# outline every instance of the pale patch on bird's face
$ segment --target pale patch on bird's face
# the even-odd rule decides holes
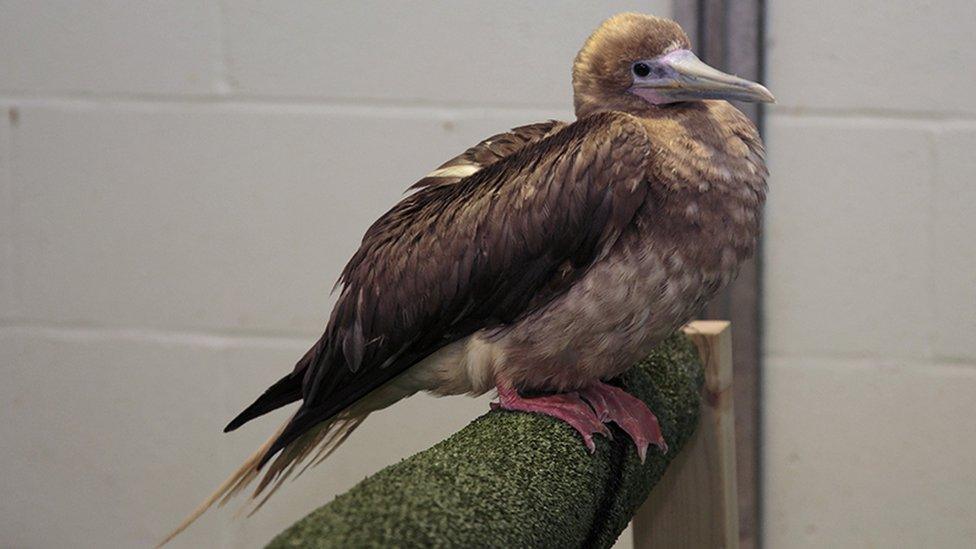
[[[667,64],[667,59],[671,52],[650,59],[637,60],[629,66],[633,83],[628,92],[638,96],[655,105],[659,105],[674,102],[664,92],[667,88],[675,86],[678,76],[675,70]],[[672,52],[679,50],[675,48]]]
[[[701,61],[692,51],[672,43],[665,52],[652,58],[635,60],[629,67],[633,83],[627,92],[642,98],[651,104],[658,105],[677,102],[716,99],[737,100],[751,102],[773,102],[775,97],[762,85],[718,70]]]

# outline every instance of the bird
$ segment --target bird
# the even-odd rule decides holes
[[[493,408],[549,415],[568,424],[592,453],[595,435],[609,436],[608,423],[614,422],[631,438],[642,461],[650,445],[667,452],[656,417],[644,403],[608,382],[700,312],[716,292],[733,280],[741,263],[755,253],[767,189],[764,147],[755,125],[728,101],[773,102],[775,97],[762,85],[712,68],[695,56],[687,34],[671,19],[626,12],[607,19],[588,37],[572,64],[575,122],[547,121],[525,125],[485,139],[430,172],[408,189],[408,193],[366,231],[360,246],[341,273],[334,289],[339,294],[322,336],[294,366],[226,426],[225,433],[287,404],[302,402],[289,419],[174,532],[174,536],[219,499],[223,503],[261,477],[250,498],[260,507],[286,478],[326,459],[370,414],[422,390],[439,396],[498,392]]]

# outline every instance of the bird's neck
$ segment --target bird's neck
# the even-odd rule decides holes
[[[655,107],[643,101],[635,102],[628,100],[628,98],[614,98],[614,99],[594,101],[587,100],[581,101],[577,100],[575,107],[575,112],[577,119],[582,119],[586,117],[605,112],[623,112],[642,117]]]
[[[703,110],[703,102],[699,101],[693,102],[679,102],[661,105],[655,105],[635,95],[629,94],[618,94],[611,97],[592,98],[583,94],[576,96],[575,105],[575,111],[578,119],[604,112],[622,112],[642,118],[653,119],[668,116],[673,116],[679,113],[688,112],[695,113]]]

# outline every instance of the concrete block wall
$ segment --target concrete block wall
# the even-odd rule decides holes
[[[291,366],[320,332],[331,304],[329,289],[367,226],[425,172],[483,137],[528,121],[571,117],[570,62],[584,39],[604,18],[624,9],[668,13],[666,1],[393,3],[389,2],[146,2],[13,2],[0,2],[0,358],[4,420],[0,426],[0,545],[16,547],[142,547],[151,545],[208,493],[284,419],[280,412],[230,436],[219,433],[225,422]],[[234,521],[228,511],[210,514],[175,543],[175,547],[258,547],[300,516],[365,476],[448,435],[487,409],[486,400],[414,398],[389,413],[376,414],[331,461],[288,486],[252,519]]]
[[[766,240],[766,358],[764,466],[765,542],[771,548],[839,547],[976,547],[976,432],[970,408],[976,400],[976,140],[976,44],[972,32],[976,3],[960,1],[895,2],[876,0],[855,3],[829,0],[822,2],[778,1],[769,3],[768,84],[779,99],[767,118],[767,139],[772,175]]]

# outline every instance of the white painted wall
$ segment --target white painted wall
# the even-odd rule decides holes
[[[970,1],[779,1],[769,2],[769,85],[779,100],[768,119],[768,145],[772,175],[767,230],[766,265],[765,540],[769,548],[976,547],[976,427],[971,410],[976,398],[976,89],[976,4]]]
[[[147,547],[194,505],[282,419],[280,413],[229,437],[218,433],[224,422],[294,362],[320,330],[330,305],[328,290],[367,225],[428,169],[487,134],[527,121],[569,115],[569,62],[583,39],[603,17],[629,8],[665,13],[669,2],[457,2],[438,4],[288,2],[0,2],[0,395],[4,420],[0,425],[0,546]],[[770,1],[769,84],[780,100],[768,122],[772,183],[767,232],[766,542],[768,547],[971,547],[976,541],[976,424],[969,418],[976,395],[976,141],[974,9],[972,2],[810,2]],[[329,463],[290,485],[253,520],[232,522],[229,511],[208,515],[174,546],[259,547],[281,528],[366,475],[447,435],[486,409],[483,401],[416,398],[372,419]]]
[[[4,408],[0,430],[0,547],[144,547],[156,542],[284,419],[278,413],[230,436],[219,433],[226,421],[288,369],[320,332],[329,309],[331,285],[368,224],[397,200],[403,189],[436,165],[485,136],[523,122],[570,116],[570,62],[585,37],[603,18],[623,10],[668,11],[669,1],[426,2],[58,1],[4,1],[0,3],[0,396]],[[210,513],[173,545],[177,547],[258,547],[294,520],[376,470],[441,439],[487,409],[485,400],[417,398],[372,418],[329,463],[290,485],[253,519],[233,522],[230,512]]]

